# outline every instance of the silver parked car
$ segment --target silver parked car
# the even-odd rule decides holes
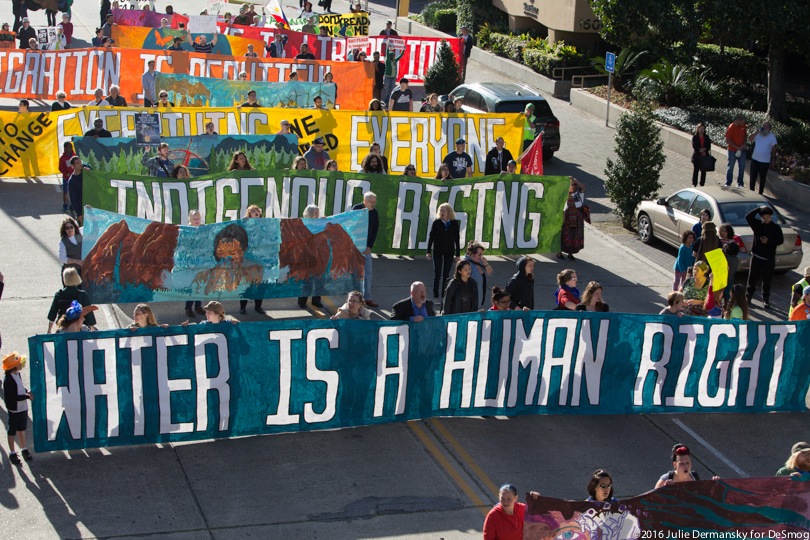
[[[698,188],[688,188],[680,190],[668,197],[641,202],[635,211],[639,239],[647,245],[657,238],[675,247],[680,247],[682,235],[686,230],[691,230],[694,224],[698,222],[701,211],[708,208],[711,213],[712,220],[718,227],[725,222],[731,224],[737,236],[741,237],[746,249],[739,254],[738,272],[747,271],[750,265],[749,254],[753,244],[753,232],[746,222],[745,215],[756,207],[769,206],[774,209],[773,222],[781,226],[785,242],[777,249],[776,271],[788,271],[799,267],[803,255],[801,239],[798,233],[788,225],[784,219],[765,197],[749,190],[722,186],[705,186]]]

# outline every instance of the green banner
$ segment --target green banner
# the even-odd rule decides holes
[[[380,224],[379,233],[373,251],[379,253],[411,255],[425,252],[430,228],[440,204],[447,202],[452,206],[460,223],[462,245],[473,240],[481,242],[491,254],[550,253],[559,249],[564,204],[567,198],[569,183],[568,177],[514,175],[495,175],[449,182],[413,177],[301,170],[293,171],[237,171],[197,177],[187,182],[168,179],[84,171],[84,203],[96,208],[157,221],[186,224],[188,209],[199,209],[206,224],[240,218],[251,203],[261,206],[265,217],[300,217],[308,204],[317,204],[323,217],[341,213],[363,200],[363,193],[369,191],[376,193]]]

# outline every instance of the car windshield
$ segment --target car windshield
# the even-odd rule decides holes
[[[747,213],[754,209],[762,206],[762,202],[752,201],[744,201],[742,202],[737,202],[721,203],[719,206],[723,222],[731,224],[733,226],[746,226],[747,224],[745,217]],[[774,222],[780,224],[784,224],[784,220],[774,208]]]
[[[501,113],[519,113],[524,111],[525,109],[526,102],[516,101],[505,101],[497,104],[496,112]],[[553,116],[551,109],[547,102],[543,101],[535,101],[531,103],[535,104],[535,116],[542,117],[548,117]]]

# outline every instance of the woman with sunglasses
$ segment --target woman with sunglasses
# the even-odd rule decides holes
[[[603,469],[597,469],[592,475],[587,487],[589,496],[586,500],[589,502],[618,504],[618,500],[613,497],[614,490],[612,478],[608,472]]]
[[[506,311],[510,310],[511,296],[508,292],[496,286],[492,288],[492,294],[491,298],[492,302],[491,311]]]
[[[414,177],[416,176],[416,170],[415,166],[416,165],[411,164],[407,165],[404,171],[403,176],[407,176]]]
[[[73,218],[69,217],[63,220],[60,229],[60,241],[58,247],[58,259],[62,266],[61,271],[63,275],[66,268],[74,268],[80,277],[81,276],[82,262],[82,237],[77,223]]]
[[[160,107],[173,107],[176,105],[172,102],[168,101],[168,93],[163,90],[159,92],[159,98],[158,102],[153,106],[157,108]]]

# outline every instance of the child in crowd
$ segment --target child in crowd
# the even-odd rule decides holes
[[[668,306],[662,309],[659,313],[659,315],[674,315],[678,317],[684,317],[684,297],[683,293],[676,291],[671,291],[667,298]]]
[[[3,385],[5,406],[9,414],[8,429],[9,461],[15,465],[21,465],[21,461],[16,451],[15,444],[15,437],[21,449],[21,453],[25,461],[32,461],[33,457],[26,445],[25,433],[28,423],[28,400],[33,399],[33,394],[25,388],[19,373],[24,364],[25,358],[13,352],[6,355],[2,361],[5,378]]]
[[[687,229],[682,236],[682,243],[679,248],[677,257],[674,264],[674,269],[675,277],[673,285],[673,291],[678,291],[687,277],[687,271],[691,268],[695,261],[694,255],[692,249],[696,237],[693,231]]]
[[[741,284],[736,284],[731,288],[731,292],[729,301],[726,305],[724,312],[724,318],[731,320],[749,320],[748,304],[745,294],[745,286]]]

